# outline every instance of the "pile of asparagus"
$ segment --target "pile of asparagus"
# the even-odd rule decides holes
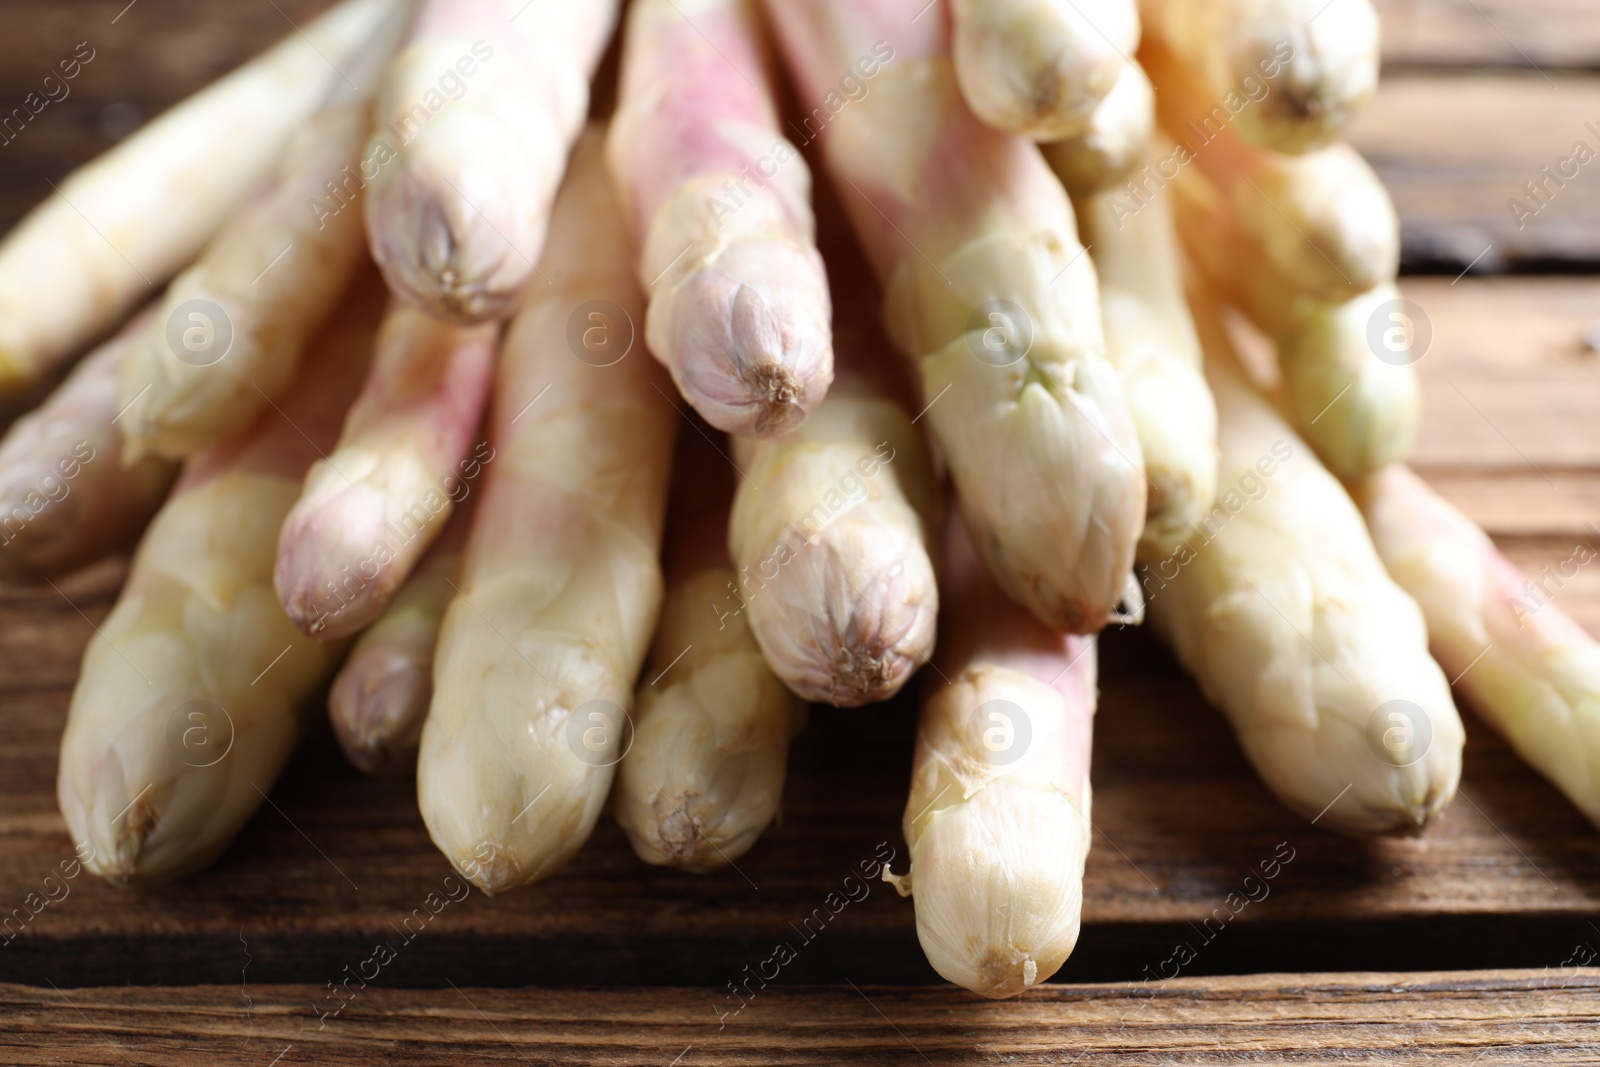
[[[1600,648],[1553,604],[1528,612],[1521,578],[1483,534],[1402,466],[1418,417],[1413,337],[1396,324],[1397,221],[1384,189],[1338,135],[1375,87],[1378,23],[1367,0],[704,0],[497,0],[346,0],[72,175],[0,245],[0,382],[10,397],[36,399],[80,352],[106,336],[0,443],[0,568],[14,579],[60,576],[142,535],[122,597],[87,649],[60,752],[59,803],[89,868],[112,881],[174,877],[213,861],[259,805],[291,753],[305,707],[325,686],[336,736],[362,771],[415,773],[422,815],[442,854],[485,893],[548,877],[582,845],[607,803],[643,860],[702,872],[750,849],[779,809],[787,749],[811,701],[852,708],[891,698],[929,661],[904,825],[919,939],[939,974],[984,996],[1012,996],[1054,974],[1076,942],[1089,823],[1097,631],[1149,616],[1285,805],[1351,836],[1418,831],[1452,799],[1464,740],[1446,672],[1485,718],[1593,819],[1600,820]],[[615,115],[586,125],[591,78],[621,18]],[[817,229],[809,166],[821,165],[849,222]],[[1276,360],[1240,358],[1265,336]]]

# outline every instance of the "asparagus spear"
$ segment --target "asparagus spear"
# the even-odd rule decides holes
[[[1427,653],[1427,636],[1419,606],[1389,578],[1348,495],[1274,411],[1245,381],[1207,296],[1191,301],[1206,358],[1206,374],[1218,406],[1221,451],[1218,505],[1185,547],[1145,571],[1150,618],[1209,699],[1226,714],[1253,766],[1283,803],[1327,828],[1353,836],[1417,830],[1444,808],[1453,795],[1460,775],[1463,730],[1443,674]]]
[[[651,296],[645,332],[651,351],[667,365],[685,398],[713,425],[732,434],[770,436],[794,429],[821,400],[833,375],[829,297],[822,259],[815,246],[809,171],[797,149],[782,136],[760,34],[758,0],[637,0],[629,11],[618,111],[609,132],[608,157],[639,246],[638,277]]]
[[[1139,42],[1139,19],[1134,0],[1099,0],[1084,5],[1071,0],[952,0],[950,11],[956,77],[968,105],[984,121],[1000,129],[1046,141],[1072,137],[1085,131],[1097,106],[1108,96]]]
[[[1070,138],[1041,146],[1045,159],[1074,197],[1087,196],[1118,185],[1124,181],[1145,156],[1150,145],[1155,121],[1153,87],[1138,62],[1125,62],[1110,92],[1094,109],[1084,130]]]
[[[586,839],[608,793],[623,743],[635,677],[645,657],[662,595],[658,551],[677,415],[665,373],[637,346],[634,331],[643,311],[619,210],[604,171],[601,130],[592,128],[581,137],[552,215],[552,234],[539,268],[551,283],[534,282],[504,345],[489,436],[499,458],[487,469],[457,593],[446,612],[436,654],[434,694],[417,762],[419,803],[430,834],[448,860],[487,893],[537,881],[559,867]]]
[[[323,683],[338,659],[339,646],[319,644],[302,635],[283,614],[270,585],[275,531],[296,495],[299,479],[318,449],[328,447],[363,374],[382,301],[373,276],[317,337],[307,370],[283,402],[236,436],[195,456],[143,539],[118,604],[89,645],[70,708],[59,763],[58,798],[73,838],[91,845],[86,867],[113,881],[179,876],[213,861],[253,813],[290,754],[305,701]]]
[[[341,80],[339,70],[353,61],[399,8],[398,0],[347,0],[264,54],[185,101],[69,177],[0,244],[0,394],[23,392],[153,294],[154,286],[193,259],[214,232],[278,162],[289,139]],[[228,151],[216,150],[226,138]]]
[[[463,327],[443,322],[397,301],[392,303],[380,330],[372,370],[346,420],[337,448],[309,470],[301,493],[280,534],[274,582],[289,617],[309,634],[323,638],[359,633],[380,614],[448,520],[457,501],[468,499],[475,481],[496,453],[486,441],[474,442],[492,377],[496,326]]]
[[[903,822],[911,859],[910,877],[898,880],[902,892],[913,888],[919,941],[931,964],[946,979],[990,998],[1012,997],[1052,976],[1072,951],[1079,933],[1083,870],[1091,835],[1089,765],[1096,697],[1095,637],[1066,636],[1047,630],[1004,597],[985,572],[960,524],[951,522],[947,538],[948,578],[937,677],[920,716],[911,787]]]
[[[1241,135],[1254,144],[1288,154],[1303,152],[1333,142],[1374,91],[1378,72],[1378,18],[1368,0],[1142,0],[1147,53],[1154,47],[1168,52],[1198,89],[1193,102],[1205,108],[1230,111]]]
[[[1137,442],[1121,381],[1105,355],[1094,268],[1079,242],[1070,202],[1034,145],[984,126],[960,101],[953,81],[945,31],[938,18],[914,20],[916,0],[809,0],[768,5],[804,100],[825,103],[836,72],[866,55],[879,62],[870,93],[828,118],[821,140],[825,161],[886,292],[886,320],[895,343],[915,360],[921,379],[925,418],[950,466],[964,517],[981,554],[1004,589],[1052,628],[1094,632],[1112,618],[1124,593],[1146,501]]]
[[[396,5],[360,57],[350,65],[349,82],[337,82],[327,105],[311,116],[291,140],[269,189],[223,226],[197,262],[172,281],[154,318],[123,361],[120,376],[123,432],[131,455],[155,452],[180,459],[230,434],[283,394],[294,382],[304,346],[337,304],[347,282],[365,259],[359,207],[342,199],[360,200],[361,148],[370,130],[372,92],[384,59],[394,51],[408,6]]]
[[[733,472],[727,461],[700,433],[680,436],[664,554],[668,590],[648,663],[637,685],[635,741],[620,763],[612,800],[613,811],[637,853],[646,862],[694,871],[711,871],[745,854],[777,815],[781,801],[789,740],[802,724],[806,709],[768,668],[745,617],[725,606],[734,577],[722,537],[728,523]]]
[[[336,737],[350,762],[365,773],[379,775],[404,774],[414,771],[421,733],[433,692],[433,664],[442,617],[455,591],[472,509],[471,504],[457,512],[382,613],[357,639],[329,692],[328,709]]]
[[[1389,312],[1403,306],[1393,283],[1397,226],[1380,184],[1354,155],[1326,149],[1300,157],[1279,173],[1271,205],[1250,189],[1253,211],[1276,211],[1274,203],[1293,213],[1289,229],[1241,222],[1241,205],[1193,167],[1186,167],[1174,183],[1176,220],[1185,245],[1210,285],[1227,296],[1276,342],[1290,411],[1298,428],[1336,475],[1352,479],[1405,457],[1415,436],[1420,406],[1411,335],[1399,347],[1391,346]],[[1352,184],[1363,188],[1348,196],[1330,196],[1317,209],[1317,190],[1327,190],[1338,175],[1359,176]],[[1341,262],[1330,274],[1305,266],[1322,248],[1329,252],[1323,268]],[[1303,227],[1323,234],[1315,248],[1287,231]],[[1376,321],[1385,350],[1380,354],[1370,334]],[[1350,296],[1351,289],[1371,283],[1371,287]]]
[[[377,108],[379,123],[366,157],[376,162],[365,206],[371,250],[392,290],[407,301],[442,318],[469,323],[507,317],[534,270],[544,240],[551,202],[588,107],[588,81],[616,21],[617,0],[422,0],[407,42],[382,79]]]
[[[1139,559],[1146,564],[1167,557],[1183,543],[1213,506],[1217,482],[1217,410],[1202,373],[1200,346],[1185,299],[1168,204],[1158,199],[1134,214],[1123,212],[1118,194],[1108,193],[1075,202],[1101,279],[1101,304],[1110,356],[1123,376],[1144,462],[1148,488],[1144,531],[1139,542]]]
[[[1596,554],[1586,543],[1537,581],[1526,579],[1473,523],[1402,465],[1379,471],[1354,491],[1388,571],[1422,606],[1434,655],[1482,718],[1505,737],[1522,758],[1557,786],[1588,819],[1600,826],[1600,646],[1552,600],[1551,578],[1557,586]]]
[[[0,575],[13,579],[63,574],[102,557],[132,539],[160,506],[177,472],[175,465],[154,456],[124,465],[118,426],[117,373],[123,356],[150,316],[147,311],[129,322],[121,332],[86,357],[38,409],[15,422],[0,444]]]
[[[938,485],[928,451],[899,398],[905,388],[884,360],[888,344],[870,317],[871,282],[841,256],[842,322],[838,331],[839,378],[827,399],[800,430],[773,440],[735,440],[732,453],[742,472],[726,533],[737,574],[718,602],[745,619],[777,675],[804,699],[855,707],[891,697],[933,655],[939,594],[930,557],[938,509]]]

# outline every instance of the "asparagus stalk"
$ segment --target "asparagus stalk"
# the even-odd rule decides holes
[[[98,559],[133,539],[160,506],[177,472],[175,464],[150,456],[125,466],[118,426],[117,377],[120,361],[151,315],[146,311],[84,359],[37,410],[19,419],[0,442],[0,574],[11,579],[61,575]]]
[[[1444,808],[1453,795],[1460,775],[1463,730],[1443,674],[1427,653],[1427,634],[1419,606],[1387,575],[1351,498],[1243,377],[1207,297],[1193,303],[1220,422],[1219,504],[1180,552],[1147,568],[1146,589],[1151,620],[1207,696],[1227,716],[1253,766],[1286,806],[1330,829],[1353,836],[1417,830]]]
[[[1368,0],[1141,0],[1147,52],[1155,48],[1168,52],[1197,91],[1191,102],[1210,111],[1228,109],[1243,138],[1262,147],[1293,155],[1334,142],[1375,89],[1378,72],[1378,18]],[[1158,77],[1158,98],[1165,91]]]
[[[1204,379],[1200,346],[1184,296],[1175,237],[1167,204],[1159,198],[1133,214],[1123,212],[1118,194],[1106,193],[1075,201],[1101,280],[1101,305],[1110,356],[1124,380],[1144,462],[1148,486],[1145,524],[1137,552],[1142,563],[1156,562],[1174,552],[1212,509],[1217,487],[1217,409]]]
[[[349,636],[362,630],[381,613],[448,520],[457,502],[467,499],[477,478],[496,453],[485,440],[474,444],[493,373],[496,326],[455,326],[393,301],[379,334],[372,368],[332,453],[312,466],[299,499],[286,520],[279,540],[274,582],[289,617],[307,633],[319,637]]]
[[[800,430],[773,440],[735,440],[734,457],[744,475],[738,486],[726,537],[737,573],[734,585],[718,596],[723,611],[744,618],[778,676],[802,698],[850,708],[892,697],[933,654],[939,596],[931,553],[938,512],[938,486],[929,452],[900,399],[892,365],[883,365],[887,343],[868,312],[871,284],[847,271],[840,285],[846,319],[838,332],[840,377],[826,400]]]
[[[328,711],[336,737],[351,763],[366,774],[395,775],[414,772],[421,733],[433,692],[433,662],[443,615],[454,593],[472,509],[470,504],[454,516],[376,621],[359,636],[329,691]]]
[[[155,879],[182,875],[213,861],[253,813],[291,753],[303,705],[336,665],[339,648],[305,638],[282,613],[270,583],[275,533],[296,494],[300,478],[318,449],[330,445],[343,412],[361,380],[382,301],[374,278],[360,289],[316,339],[307,370],[281,405],[232,438],[195,456],[141,543],[122,595],[88,647],[71,704],[60,756],[57,796],[74,840],[90,844],[86,867],[109,880]]]
[[[1409,333],[1400,347],[1391,346],[1390,312],[1402,307],[1393,279],[1396,264],[1394,216],[1378,183],[1362,163],[1364,191],[1347,197],[1330,195],[1323,204],[1343,205],[1314,221],[1315,190],[1328,188],[1333,177],[1358,173],[1346,166],[1355,156],[1329,149],[1299,157],[1278,174],[1284,185],[1267,182],[1261,188],[1294,189],[1293,196],[1273,192],[1274,202],[1293,212],[1290,229],[1319,227],[1324,236],[1314,249],[1267,224],[1252,228],[1240,219],[1244,209],[1205,175],[1187,167],[1174,184],[1176,220],[1185,245],[1211,286],[1225,294],[1276,342],[1289,407],[1297,427],[1336,475],[1351,480],[1406,456],[1414,439],[1419,415],[1419,394]],[[1325,268],[1338,261],[1336,284],[1326,275],[1319,284],[1312,268],[1298,269],[1293,261],[1318,256],[1318,247],[1330,251]],[[1261,210],[1275,210],[1252,189],[1247,193]],[[1385,351],[1373,344],[1374,323]],[[1347,296],[1356,285],[1372,286]],[[1346,222],[1350,233],[1336,237]]]
[[[798,150],[782,136],[760,34],[758,0],[638,0],[629,11],[618,111],[607,140],[609,161],[639,246],[638,277],[650,296],[645,334],[651,349],[668,367],[685,398],[713,425],[732,434],[770,436],[794,429],[821,400],[833,375],[829,297],[822,259],[815,246],[809,171]]]
[[[932,966],[946,979],[989,998],[1013,997],[1052,976],[1072,951],[1079,933],[1083,869],[1091,837],[1089,765],[1096,697],[1095,637],[1066,636],[1047,630],[1005,598],[985,572],[960,524],[951,522],[947,539],[948,578],[938,677],[921,711],[910,792],[902,824],[912,860],[909,879],[899,879],[901,889],[913,888],[919,941]]]
[[[637,687],[635,742],[621,761],[613,793],[612,809],[638,855],[647,862],[699,872],[715,869],[745,854],[777,815],[781,801],[789,740],[803,722],[805,708],[768,668],[746,618],[724,606],[734,577],[723,540],[731,504],[731,467],[704,436],[691,433],[680,438],[664,552],[668,589],[648,662]]]
[[[1525,578],[1475,525],[1404,466],[1396,465],[1374,474],[1354,491],[1388,571],[1421,605],[1435,657],[1484,720],[1504,736],[1521,757],[1558,787],[1586,817],[1600,826],[1600,645],[1553,602],[1552,578],[1558,587],[1579,565],[1595,557],[1593,546],[1580,545],[1552,576],[1548,571],[1536,582]]]
[[[154,318],[123,361],[120,377],[124,435],[131,455],[153,452],[179,459],[231,434],[284,393],[294,382],[305,345],[337,304],[348,281],[365,258],[359,206],[343,202],[344,195],[360,200],[361,148],[370,130],[372,92],[381,66],[396,44],[408,6],[397,4],[350,71],[351,82],[338,81],[327,105],[309,118],[290,143],[270,188],[223,227],[197,262],[172,281]]]
[[[964,517],[980,553],[1005,590],[1051,627],[1092,633],[1112,618],[1124,593],[1146,501],[1138,445],[1121,381],[1105,355],[1094,267],[1079,243],[1070,202],[1034,145],[984,126],[960,101],[951,71],[945,30],[937,17],[916,20],[915,0],[808,0],[768,5],[804,99],[825,102],[836,72],[866,55],[879,61],[870,93],[831,116],[822,132],[824,158],[886,292],[886,320],[895,343],[914,359],[921,379],[925,417],[951,469]]]
[[[338,71],[348,66],[399,10],[398,0],[346,0],[272,49],[166,113],[94,161],[74,172],[0,244],[0,394],[25,391],[152,295],[154,287],[194,258],[211,235],[275,166],[292,136],[342,79]],[[250,136],[229,138],[244,129]],[[216,149],[226,139],[228,151]]]
[[[1091,115],[1112,90],[1139,43],[1139,20],[1135,0],[1099,0],[1085,5],[1069,0],[952,0],[950,12],[955,72],[962,93],[974,113],[994,127],[1047,142],[1081,134],[1091,123]]]
[[[617,0],[423,0],[406,44],[390,65],[378,93],[378,128],[367,152],[376,169],[364,205],[371,249],[392,290],[405,300],[440,317],[468,324],[507,317],[534,270],[545,236],[551,202],[588,108],[588,82],[616,20]]]
[[[551,284],[534,283],[503,349],[490,437],[499,457],[489,469],[464,559],[459,591],[446,612],[436,653],[434,694],[417,762],[419,803],[431,837],[451,863],[485,892],[498,892],[545,877],[571,856],[588,836],[612,783],[614,765],[622,755],[634,680],[646,654],[662,594],[658,552],[677,412],[666,396],[671,384],[655,362],[632,348],[632,330],[644,311],[619,210],[604,171],[601,130],[583,134],[552,214],[552,234],[540,268]],[[592,347],[568,349],[569,326],[577,322],[585,340],[605,349],[604,367]],[[602,306],[598,325],[584,310]]]
[[[1146,155],[1151,142],[1155,121],[1154,90],[1142,67],[1135,61],[1124,62],[1110,92],[1094,109],[1084,130],[1070,138],[1041,146],[1045,159],[1074,197],[1088,196],[1122,183]]]
[[[1336,144],[1300,155],[1286,155],[1255,148],[1226,127],[1215,133],[1195,121],[1188,112],[1191,99],[1169,93],[1159,57],[1148,68],[1163,92],[1159,93],[1161,123],[1182,143],[1183,167],[1197,171],[1215,187],[1218,226],[1226,226],[1228,250],[1235,255],[1252,257],[1283,292],[1325,304],[1349,299],[1395,277],[1399,258],[1398,221],[1394,206],[1379,177],[1359,154],[1347,144]]]

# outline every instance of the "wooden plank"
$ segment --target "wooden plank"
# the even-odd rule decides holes
[[[1570,163],[1564,189],[1552,182],[1543,204],[1523,189],[1526,182],[1544,179],[1541,166],[1558,167],[1580,141],[1600,156],[1600,126],[1600,76],[1531,72],[1458,75],[1405,73],[1385,77],[1374,100],[1353,125],[1350,140],[1371,161],[1392,194],[1401,218],[1404,257],[1411,264],[1476,264],[1479,270],[1493,271],[1510,262],[1532,260],[1594,264],[1600,256],[1600,158],[1583,166]],[[1507,204],[1518,197],[1533,214],[1519,218]]]
[[[1600,277],[1548,277],[1484,280],[1468,276],[1456,281],[1446,278],[1410,278],[1402,281],[1403,294],[1421,309],[1434,334],[1430,349],[1416,364],[1423,386],[1423,421],[1413,460],[1421,470],[1443,469],[1498,476],[1492,490],[1500,491],[1500,479],[1511,475],[1542,488],[1545,501],[1572,509],[1564,520],[1552,515],[1536,521],[1558,521],[1573,527],[1600,516],[1593,483],[1578,484],[1589,474],[1600,470],[1600,433],[1596,432],[1594,413],[1600,409],[1600,355],[1585,344],[1584,335],[1600,326]],[[1541,532],[1556,532],[1558,526],[1545,525]]]
[[[1382,22],[1383,60],[1386,66],[1592,68],[1600,66],[1600,20],[1595,19],[1591,0],[1374,0]]]
[[[1548,971],[1338,975],[1286,974],[1217,979],[1183,978],[1141,985],[1051,987],[1010,1001],[985,1001],[947,987],[915,990],[873,986],[793,987],[783,974],[765,989],[754,981],[738,1001],[701,989],[540,990],[360,988],[340,1015],[318,1018],[334,1004],[325,988],[255,985],[57,990],[0,986],[1,1046],[7,1064],[147,1065],[388,1064],[400,1061],[436,1065],[510,1063],[708,1067],[727,1065],[917,1064],[938,1067],[1001,1063],[1122,1065],[1217,1064],[1251,1061],[1304,1065],[1435,1064],[1483,1067],[1529,1064],[1593,1064],[1600,1053],[1600,970],[1568,968]]]

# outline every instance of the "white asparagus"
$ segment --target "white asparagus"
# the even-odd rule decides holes
[[[0,443],[0,575],[16,579],[59,575],[94,561],[135,538],[160,505],[178,472],[176,465],[154,456],[124,466],[118,419],[117,373],[122,358],[150,317],[148,311],[131,320],[123,330],[84,359],[38,409],[17,420]]]
[[[288,616],[308,634],[325,638],[356,634],[376,618],[447,523],[457,502],[469,498],[473,483],[496,454],[488,442],[476,437],[493,375],[497,330],[492,324],[464,327],[441,321],[395,300],[379,332],[376,353],[363,390],[349,411],[336,449],[313,465],[280,534],[274,581]]]
[[[392,290],[405,300],[440,317],[468,324],[507,317],[534,271],[545,237],[551,204],[588,107],[589,79],[616,22],[617,0],[422,0],[407,42],[383,79],[377,104],[378,128],[366,154],[373,172],[365,201],[370,248]]]
[[[350,63],[399,9],[399,0],[347,0],[262,55],[172,109],[60,183],[53,195],[30,213],[0,247],[0,393],[23,391],[157,292],[154,287],[192,260],[222,223],[276,166],[290,138],[342,79],[339,70]]]
[[[340,645],[318,643],[300,634],[283,614],[270,585],[275,533],[314,454],[332,442],[345,406],[359,386],[383,300],[374,273],[316,339],[308,370],[281,405],[229,440],[196,456],[143,539],[119,602],[89,645],[71,704],[60,754],[57,795],[73,839],[92,849],[86,867],[111,881],[167,878],[193,871],[214,859],[256,810],[290,755],[308,698],[322,685],[338,660]]]
[[[1087,196],[1115,186],[1124,181],[1146,155],[1151,143],[1155,122],[1154,90],[1142,67],[1135,61],[1124,63],[1111,91],[1093,111],[1084,130],[1070,138],[1040,146],[1045,158],[1073,197]]]
[[[499,456],[486,474],[456,596],[446,612],[435,657],[435,689],[418,760],[418,800],[432,839],[451,863],[487,894],[527,884],[551,873],[581,847],[605,802],[625,737],[635,678],[647,652],[662,594],[658,555],[673,441],[680,415],[668,398],[670,381],[632,336],[643,312],[621,216],[602,163],[602,132],[592,128],[581,137],[552,215],[551,237],[539,268],[551,283],[536,282],[508,334],[501,357],[490,439]],[[576,320],[581,329],[606,331],[604,366],[588,347],[568,349],[568,326]],[[607,321],[586,327],[586,305]]]
[[[1194,166],[1186,166],[1171,186],[1179,233],[1209,286],[1227,297],[1276,342],[1289,408],[1298,429],[1334,473],[1349,480],[1406,457],[1418,429],[1420,391],[1410,350],[1415,334],[1403,328],[1404,341],[1394,344],[1394,313],[1404,310],[1392,279],[1397,265],[1397,225],[1381,185],[1357,157],[1328,149],[1296,158],[1293,168],[1279,168],[1277,184],[1257,174],[1295,219],[1289,226],[1243,223],[1245,211],[1278,213],[1248,182],[1230,196]],[[1359,188],[1349,195],[1328,195],[1319,203],[1312,190],[1325,189],[1341,174]],[[1318,247],[1289,232],[1304,227],[1322,235]],[[1312,258],[1322,261],[1322,271],[1308,266]],[[1317,248],[1331,251],[1325,260]]]
[[[378,618],[359,636],[329,690],[328,715],[338,741],[353,766],[370,775],[396,775],[414,772],[421,733],[433,693],[432,680],[434,658],[442,617],[454,593],[471,514],[471,506],[457,513]]]
[[[1371,0],[1141,0],[1148,54],[1152,47],[1168,51],[1194,88],[1187,102],[1207,109],[1247,97],[1253,104],[1239,109],[1236,121],[1241,135],[1259,146],[1292,155],[1334,142],[1372,94],[1378,78],[1379,22]],[[1167,91],[1158,77],[1158,96]]]
[[[789,740],[804,721],[805,707],[770,670],[745,618],[724,608],[733,576],[722,534],[728,525],[733,471],[711,443],[697,433],[680,435],[664,554],[668,590],[649,658],[637,688],[635,741],[620,763],[612,799],[612,810],[641,860],[702,873],[721,867],[747,852],[780,811]]]
[[[887,340],[869,316],[871,281],[839,257],[842,322],[837,334],[839,379],[823,404],[799,430],[772,440],[735,439],[732,456],[742,472],[726,537],[737,574],[735,587],[723,598],[726,612],[744,614],[770,665],[791,689],[806,699],[848,708],[889,698],[933,655],[939,598],[932,558],[939,511],[939,488],[929,451],[897,394],[901,391]]]
[[[356,61],[349,64],[350,82],[336,82],[327,105],[308,118],[289,143],[269,189],[225,224],[195,264],[173,279],[151,323],[123,361],[120,376],[123,433],[132,456],[151,452],[179,459],[229,435],[282,395],[295,380],[304,347],[337,304],[349,280],[365,260],[360,207],[360,151],[370,131],[372,96],[378,73],[398,42],[408,5],[396,5]]]
[[[1112,90],[1138,45],[1140,30],[1136,0],[1094,0],[1085,4],[1071,0],[951,0],[952,50],[957,80],[968,104],[981,119],[999,129],[1048,142],[1081,134],[1091,122],[1091,115]]]
[[[937,18],[916,20],[916,0],[818,0],[784,3],[767,3],[803,99],[826,102],[838,70],[865,55],[878,62],[870,93],[830,117],[820,139],[824,157],[863,246],[883,284],[889,333],[920,374],[925,418],[952,473],[959,504],[981,554],[1004,588],[1049,626],[1079,632],[1096,632],[1114,617],[1132,588],[1129,573],[1146,503],[1138,443],[1120,378],[1106,357],[1094,267],[1080,244],[1070,202],[1034,144],[983,125],[960,101],[949,59],[947,34]]]
[[[936,972],[958,985],[991,998],[1013,997],[1054,975],[1075,946],[1079,930],[1084,865],[1091,839],[1089,763],[1096,698],[1096,637],[1066,636],[1047,630],[1006,598],[985,572],[959,523],[949,523],[947,608],[942,618],[939,679],[923,703],[903,830],[910,849],[910,878],[888,879],[913,892],[919,941]]]
[[[1204,377],[1199,343],[1184,295],[1177,245],[1167,204],[1160,197],[1135,212],[1127,212],[1118,194],[1104,194],[1074,202],[1100,277],[1101,306],[1110,358],[1122,375],[1138,437],[1148,485],[1145,524],[1137,555],[1144,564],[1164,558],[1179,547],[1212,508],[1217,488],[1217,410]]]
[[[1218,505],[1185,547],[1145,571],[1149,617],[1205,694],[1228,717],[1248,758],[1271,790],[1290,808],[1325,828],[1352,835],[1415,831],[1442,811],[1459,782],[1464,733],[1443,674],[1429,654],[1421,609],[1385,572],[1355,504],[1264,399],[1253,392],[1239,369],[1208,296],[1191,300],[1206,359],[1206,373],[1218,406],[1221,455]]]
[[[783,137],[759,21],[759,0],[636,0],[629,11],[618,108],[608,136],[608,160],[637,239],[639,281],[651,294],[645,334],[651,351],[666,364],[683,395],[709,423],[732,434],[771,436],[793,430],[822,399],[832,377],[829,292],[822,259],[815,246],[809,171],[797,148]]]
[[[1553,783],[1592,822],[1600,827],[1600,644],[1560,609],[1553,597],[1580,567],[1597,557],[1595,546],[1584,540],[1553,567],[1546,566],[1537,579],[1528,578],[1496,549],[1487,535],[1407,468],[1398,465],[1379,471],[1354,491],[1388,571],[1422,606],[1434,655],[1479,716],[1503,736],[1528,764]]]

